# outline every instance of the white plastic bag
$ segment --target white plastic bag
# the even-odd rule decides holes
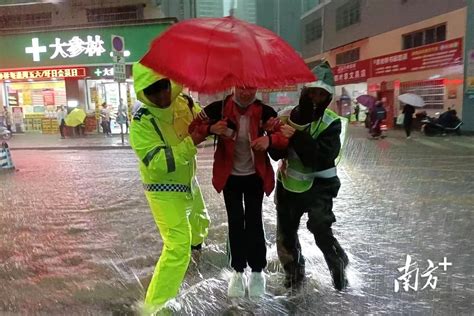
[[[396,124],[399,125],[403,125],[404,117],[404,113],[402,113],[397,117]]]

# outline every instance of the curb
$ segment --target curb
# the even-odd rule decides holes
[[[55,150],[102,150],[119,149],[121,150],[126,149],[131,149],[131,146],[127,145],[122,145],[124,146],[117,145],[119,146],[77,146],[55,147],[20,147],[14,148],[16,147],[10,147],[10,150],[18,151],[37,150],[52,151]]]
[[[28,151],[32,150],[36,151],[40,150],[45,151],[49,151],[72,150],[98,150],[96,151],[103,150],[130,150],[132,149],[130,145],[109,145],[105,146],[101,145],[95,146],[74,146],[52,147],[16,147],[18,148],[12,147],[8,147],[13,151]],[[198,145],[197,148],[204,148],[213,146],[213,142],[206,142],[206,143]]]

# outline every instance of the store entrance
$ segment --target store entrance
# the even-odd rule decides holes
[[[87,80],[89,109],[96,111],[96,116],[99,120],[100,112],[102,105],[105,102],[110,110],[111,122],[111,130],[112,134],[121,134],[121,126],[117,121],[120,105],[120,100],[121,98],[123,110],[127,115],[128,120],[123,125],[123,130],[125,134],[127,131],[127,126],[130,119],[130,110],[135,100],[134,95],[133,83],[128,81],[120,84],[112,80]],[[101,131],[100,122],[98,129]]]

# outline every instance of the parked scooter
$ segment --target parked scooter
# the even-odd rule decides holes
[[[435,118],[427,116],[421,120],[422,126],[421,128],[423,133],[427,136],[431,136],[444,135],[452,134],[461,135],[461,126],[463,123],[457,116],[457,112],[454,110],[448,110],[440,115],[438,118]]]
[[[12,137],[12,133],[5,127],[1,125],[0,126],[0,138],[4,140],[8,140]]]

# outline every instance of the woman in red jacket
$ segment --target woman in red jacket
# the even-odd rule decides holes
[[[248,286],[249,296],[262,296],[265,292],[265,277],[262,271],[266,265],[266,251],[265,238],[262,219],[262,204],[264,192],[268,195],[272,192],[275,183],[274,174],[267,152],[268,147],[279,149],[285,149],[289,141],[279,132],[271,133],[277,122],[277,113],[269,106],[256,99],[256,88],[236,88],[234,94],[227,97],[223,100],[212,103],[204,109],[190,126],[190,133],[196,130],[205,135],[213,134],[218,136],[217,149],[214,156],[213,175],[212,183],[219,193],[223,191],[228,218],[230,254],[230,264],[234,271],[228,287],[228,297],[243,297],[247,286],[244,271],[248,264],[252,270]]]

